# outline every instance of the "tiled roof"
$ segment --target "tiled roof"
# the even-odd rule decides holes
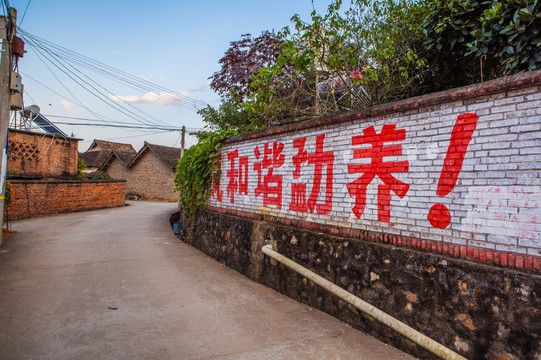
[[[83,159],[88,167],[99,167],[99,166],[106,158],[108,154],[104,152],[98,151],[88,151],[84,153],[79,153],[79,157]]]
[[[128,144],[113,142],[102,140],[95,139],[92,144],[86,152],[95,150],[93,149],[105,150],[123,152],[131,153],[135,154],[137,152],[136,151],[131,144]]]
[[[135,153],[127,152],[120,152],[112,150],[107,158],[98,168],[99,171],[106,171],[106,170],[112,161],[116,158],[117,158],[127,167],[131,161],[136,155]]]
[[[118,157],[126,163],[131,162],[131,157],[135,156],[136,152],[131,144],[126,144],[106,141],[104,140],[94,140],[88,150],[84,153],[80,153],[80,157],[85,161],[88,167],[101,168],[109,158],[109,157],[114,150]]]
[[[179,148],[165,146],[146,143],[146,144],[150,149],[152,151],[166,164],[171,167],[176,166],[180,157],[180,153],[181,149]]]
[[[152,144],[145,142],[143,148],[141,148],[135,157],[131,161],[128,167],[132,167],[137,161],[146,151],[150,151],[157,155],[160,160],[169,167],[172,168],[176,165],[180,156],[180,148],[164,146],[160,145]]]
[[[125,152],[113,151],[114,156],[115,155],[127,166],[136,155],[136,153],[134,152]]]

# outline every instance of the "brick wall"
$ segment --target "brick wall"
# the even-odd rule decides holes
[[[12,202],[9,208],[8,219],[12,220],[51,214],[64,213],[114,207],[125,206],[125,181],[75,181],[47,180],[10,180],[12,188]]]
[[[342,235],[366,239],[519,268],[541,269],[541,71],[528,73],[367,109],[231,139],[222,147],[220,184],[215,187],[208,208],[218,211]]]
[[[177,201],[178,195],[174,190],[174,172],[166,165],[151,151],[146,151],[131,167],[127,182],[127,192],[137,194],[144,200],[172,201]]]
[[[113,179],[124,180],[128,179],[129,175],[129,173],[128,168],[122,163],[123,162],[116,157],[115,157],[108,166],[106,171]]]
[[[59,137],[49,134],[35,133],[21,130],[9,129],[8,154],[8,164],[7,173],[9,177],[75,177],[77,172],[78,144],[79,139]]]

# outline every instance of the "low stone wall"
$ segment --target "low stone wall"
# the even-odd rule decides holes
[[[371,319],[306,279],[263,255],[260,248],[269,242],[281,253],[466,357],[470,359],[539,359],[541,354],[541,276],[536,272],[504,268],[499,266],[375,242],[365,238],[348,238],[285,225],[208,211],[200,211],[196,217],[192,233],[187,233],[190,226],[185,213],[181,213],[178,221],[181,239],[237,271],[292,298],[324,311],[390,344],[421,358],[430,359],[434,356],[383,325]]]
[[[9,180],[12,187],[12,202],[8,210],[8,219],[13,220],[51,214],[64,213],[123,206],[125,205],[125,199],[126,189],[124,180],[83,181],[71,180]]]

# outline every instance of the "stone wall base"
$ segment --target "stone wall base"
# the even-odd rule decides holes
[[[178,220],[181,239],[237,271],[294,299],[326,312],[383,341],[421,358],[430,359],[434,356],[390,329],[374,320],[280,264],[262,254],[261,247],[269,243],[281,253],[439,342],[470,359],[541,359],[541,277],[538,273],[502,268],[487,264],[352,238],[343,237],[208,211],[198,211],[193,228],[186,213],[181,212]]]

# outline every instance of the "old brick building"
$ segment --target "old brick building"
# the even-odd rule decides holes
[[[14,129],[10,129],[8,143],[7,178],[11,186],[11,203],[7,208],[7,214],[5,218],[11,220],[44,215],[113,207],[123,206],[125,202],[125,181],[121,180],[84,181],[77,178],[78,139],[50,134]]]
[[[126,180],[129,176],[128,175],[129,171],[128,166],[137,153],[126,152],[122,152],[113,150],[105,161],[97,170],[105,172],[113,178]]]
[[[7,174],[9,178],[59,178],[74,177],[77,172],[78,139],[69,137],[62,137],[57,135],[33,132],[24,130],[9,129],[8,152],[8,157]]]
[[[129,158],[135,156],[137,153],[131,144],[127,144],[107,141],[103,140],[94,140],[86,152],[78,154],[85,162],[87,167],[85,172],[92,172],[97,170],[104,166],[105,162],[108,161],[113,151],[122,159],[128,159],[129,163]]]
[[[145,142],[143,147],[133,156],[128,153],[116,151],[112,151],[109,156],[97,170],[105,172],[115,179],[121,179],[126,180],[126,186],[127,194],[131,194],[139,198],[146,200],[171,201],[177,201],[178,196],[174,189],[174,169],[180,156],[180,148],[170,147],[152,144]]]

